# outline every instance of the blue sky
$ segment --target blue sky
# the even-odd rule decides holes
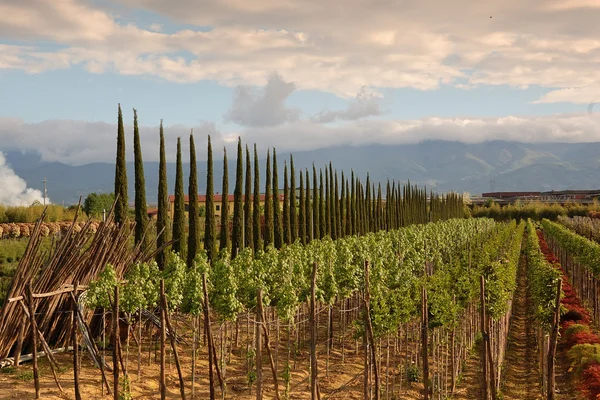
[[[156,128],[161,118],[165,121],[167,137],[173,139],[192,130],[200,135],[211,134],[216,145],[229,145],[238,135],[248,142],[290,150],[304,150],[349,143],[404,143],[428,138],[468,141],[502,139],[532,141],[600,141],[600,120],[597,113],[587,113],[588,105],[600,100],[600,4],[595,0],[497,0],[474,4],[469,0],[409,0],[402,2],[351,0],[281,0],[276,2],[269,0],[179,0],[176,6],[165,0],[27,0],[4,0],[0,6],[0,150],[37,151],[46,159],[74,164],[112,160],[117,103],[121,103],[127,124],[131,124],[133,106],[139,111],[144,146],[156,145]]]

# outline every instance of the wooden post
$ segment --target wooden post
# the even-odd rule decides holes
[[[77,309],[78,305],[77,304],[78,283],[76,280],[74,283],[74,297],[72,298],[73,310],[73,318],[72,329],[71,336],[72,334],[73,357],[74,379],[74,384],[75,396],[76,400],[81,400],[81,397],[79,385],[79,353],[77,337],[77,322],[78,316]]]
[[[496,385],[496,379],[494,361],[495,357],[493,356],[491,343],[490,336],[493,331],[491,327],[491,318],[488,317],[487,326],[488,329],[486,333],[486,340],[487,358],[489,363],[490,385],[490,392],[492,400],[496,400],[497,396]]]
[[[159,383],[161,396],[161,400],[164,400],[166,397],[166,367],[165,363],[166,359],[165,355],[166,345],[165,347],[166,335],[166,323],[165,312],[163,304],[161,302],[160,309],[160,372],[160,381]],[[160,284],[160,296],[162,300],[165,294],[164,279],[161,279]]]
[[[555,358],[558,336],[558,332],[560,324],[560,300],[562,285],[562,279],[559,279],[557,285],[554,320],[550,340],[547,364],[548,362],[547,379],[548,384],[547,393],[547,400],[555,400]]]
[[[113,394],[114,400],[119,400],[119,356],[118,352],[119,330],[119,290],[117,284],[114,289],[114,298],[112,314],[113,324],[113,347],[112,351],[113,359]]]
[[[422,292],[421,329],[423,368],[424,400],[429,400],[429,370],[428,347],[428,313],[427,292],[425,286],[422,286]]]
[[[185,386],[178,354],[174,330],[171,324],[170,318],[168,312],[168,306],[164,292],[160,294],[162,295],[161,300],[164,311],[164,317],[166,322],[166,326],[169,331],[170,343],[173,351],[176,367],[178,372],[181,397],[184,400],[186,399],[185,390]]]
[[[272,374],[274,386],[275,394],[275,399],[278,400],[280,399],[279,390],[279,385],[277,375],[277,371],[276,364],[273,357],[270,347],[270,343],[268,330],[266,324],[264,323],[265,317],[264,319],[264,315],[261,319],[262,323],[261,323],[264,335],[265,346],[270,363]],[[259,311],[263,315],[264,312],[262,308],[262,303],[259,303]]]
[[[29,312],[30,325],[32,338],[33,352],[33,371],[34,375],[35,395],[35,399],[40,399],[40,389],[39,374],[37,358],[37,326],[35,318],[33,303],[34,299],[33,297],[32,286],[31,281],[27,286],[27,305]]]
[[[209,392],[210,400],[215,400],[214,384],[213,365],[212,348],[210,340],[210,329],[209,306],[208,295],[207,290],[207,286],[206,273],[203,273],[202,277],[203,281],[204,311],[204,335],[209,338],[208,348],[209,368]]]
[[[316,286],[317,263],[313,263],[313,266],[311,276],[311,288],[310,311],[310,317],[311,347],[311,357],[310,361],[311,365],[311,399],[316,400],[319,398],[317,388],[318,383],[317,380],[318,376],[317,363],[317,358],[316,345],[317,337],[316,314],[316,296],[315,292]]]
[[[19,332],[18,336],[17,343],[14,353],[14,366],[18,368],[20,362],[20,358],[22,349],[23,339],[24,341],[25,330],[27,319],[25,312],[23,312],[22,321]]]
[[[262,288],[259,288],[257,296],[257,308],[256,319],[257,319],[255,336],[256,338],[256,344],[255,342],[256,351],[255,358],[256,356],[257,382],[256,400],[262,400],[262,336],[261,338],[262,332],[261,328],[263,316],[262,307]]]
[[[480,278],[480,296],[481,308],[480,327],[483,339],[482,342],[482,359],[483,365],[484,387],[484,400],[489,400],[489,391],[490,387],[488,367],[487,338],[486,316],[485,307],[485,281],[483,275]]]
[[[194,314],[193,319],[193,331],[192,354],[192,376],[191,399],[194,399],[195,393],[195,387],[196,365],[196,356],[197,336],[198,316]]]
[[[371,319],[370,314],[370,302],[369,279],[369,264],[367,260],[364,263],[365,289],[365,295],[364,299],[365,307],[365,326],[367,337],[369,341],[371,349],[371,355],[374,367],[375,393],[375,400],[380,400],[380,391],[379,366],[374,338]]]

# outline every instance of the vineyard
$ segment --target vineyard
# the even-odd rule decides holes
[[[256,147],[253,164],[248,146],[244,152],[239,139],[233,208],[229,211],[227,157],[224,152],[220,218],[215,217],[212,147],[208,139],[206,203],[203,228],[200,223],[194,139],[190,134],[189,202],[185,209],[180,139],[177,144],[177,169],[173,215],[168,211],[164,141],[161,124],[159,203],[156,222],[148,223],[136,117],[134,113],[136,207],[132,221],[127,204],[121,115],[113,206],[103,222],[81,221],[77,209],[71,222],[47,222],[45,212],[34,224],[10,223],[0,225],[4,258],[0,258],[4,296],[0,316],[0,381],[15,398],[77,398],[342,399],[596,399],[600,394],[600,338],[595,329],[599,319],[600,223],[588,210],[537,210],[531,219],[528,209],[516,214],[470,216],[460,195],[453,193],[439,195],[409,183],[389,182],[384,186],[335,170],[331,164],[321,169],[295,171],[292,156],[284,162],[282,197],[275,148],[267,152],[263,205]]]

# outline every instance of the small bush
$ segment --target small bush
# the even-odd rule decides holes
[[[567,353],[568,358],[571,362],[571,368],[579,375],[588,365],[592,364],[596,364],[600,363],[600,344],[596,343],[584,343],[582,344],[578,344],[572,347]]]

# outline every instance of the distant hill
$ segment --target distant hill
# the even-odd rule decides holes
[[[488,191],[513,191],[577,189],[600,189],[600,143],[555,143],[533,144],[499,141],[492,141],[476,144],[445,141],[424,141],[418,144],[390,145],[341,146],[320,149],[314,151],[293,153],[296,171],[302,168],[312,167],[313,161],[318,168],[331,161],[334,167],[349,174],[352,168],[357,176],[364,178],[368,172],[373,180],[384,182],[390,179],[413,182],[441,192],[453,190],[478,194]],[[95,163],[79,166],[71,166],[56,162],[43,162],[38,155],[7,152],[7,160],[18,175],[25,179],[30,187],[41,188],[44,176],[48,179],[48,194],[53,202],[71,204],[77,202],[80,195],[84,197],[91,192],[109,192],[113,190],[114,164],[106,163]],[[145,167],[148,203],[156,203],[158,182],[158,162],[146,162]],[[202,192],[206,183],[206,165],[203,161],[198,163],[199,187]],[[221,184],[221,160],[215,160],[215,189],[219,192]],[[170,163],[167,168],[170,192],[174,192],[175,164]],[[128,163],[130,202],[133,198],[133,163]],[[231,192],[234,185],[235,159],[230,159],[229,166]],[[278,159],[281,170],[279,175],[282,182],[283,161],[290,155],[280,152]],[[189,166],[184,164],[186,189]],[[264,174],[264,159],[261,159],[261,172]],[[260,180],[264,188],[264,175]]]

